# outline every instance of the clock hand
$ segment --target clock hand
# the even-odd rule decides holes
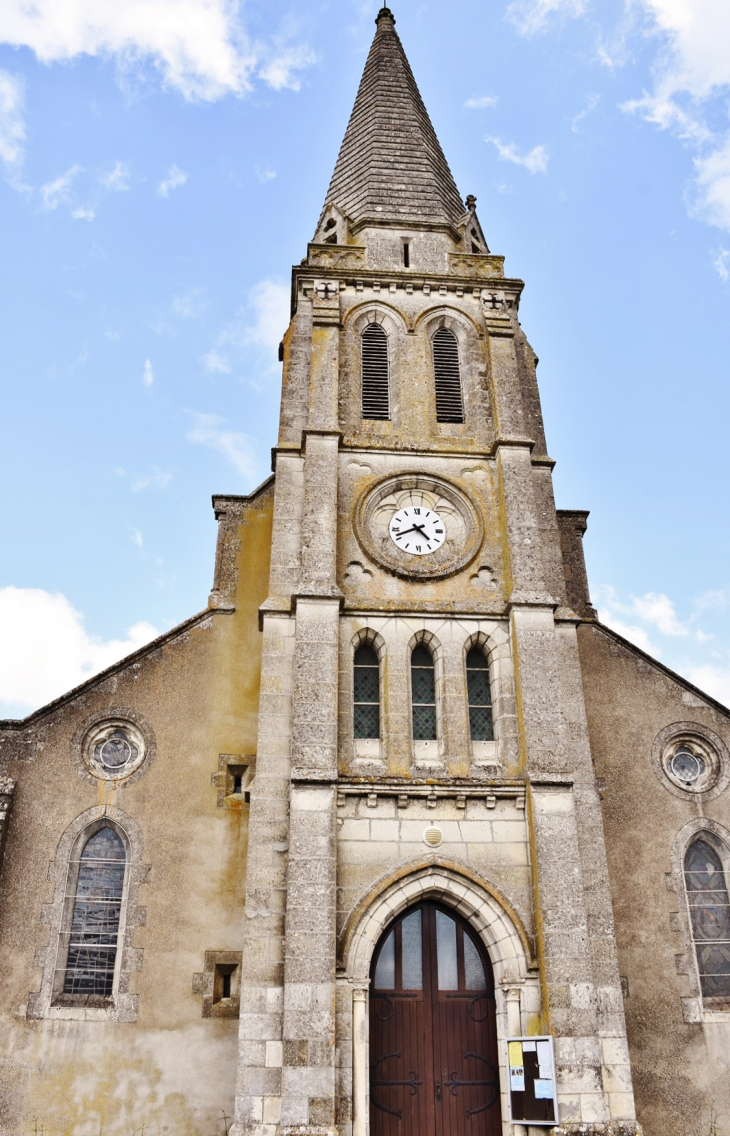
[[[423,530],[423,526],[421,525],[414,524],[411,529],[405,530],[397,533],[396,535],[399,537],[408,534],[412,532],[417,531],[422,535],[424,535]]]

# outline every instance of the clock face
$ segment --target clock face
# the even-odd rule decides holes
[[[445,479],[426,473],[409,471],[383,478],[369,487],[359,500],[355,515],[355,532],[362,547],[370,558],[392,572],[407,578],[434,579],[454,574],[475,558],[482,541],[483,531],[480,516],[471,500],[464,491]]]
[[[397,547],[409,555],[424,556],[434,553],[442,546],[446,538],[445,523],[440,514],[424,505],[405,506],[393,514],[389,523],[390,538]]]

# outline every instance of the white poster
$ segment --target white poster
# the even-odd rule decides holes
[[[546,1073],[545,1076],[552,1076],[552,1062],[551,1045],[549,1041],[537,1041],[537,1049],[538,1063],[541,1069],[550,1070],[550,1073]]]

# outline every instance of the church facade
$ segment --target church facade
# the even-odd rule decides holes
[[[504,276],[503,258],[490,252],[471,197],[462,202],[417,88],[388,9],[383,8],[324,208],[305,258],[292,272],[292,318],[283,340],[281,417],[271,477],[250,496],[214,496],[218,533],[213,589],[206,610],[25,720],[0,722],[0,1133],[4,1136],[336,1136],[641,1136],[715,1136],[730,1129],[730,711],[600,623],[590,602],[582,546],[587,513],[555,509],[533,352],[518,321],[521,281]]]

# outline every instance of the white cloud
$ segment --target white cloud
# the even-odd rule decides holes
[[[207,446],[223,455],[246,481],[253,482],[256,476],[255,445],[254,440],[245,434],[224,430],[225,420],[218,415],[191,412],[194,425],[187,435],[187,439],[192,443]]]
[[[713,262],[713,266],[717,272],[720,278],[723,282],[727,282],[730,277],[730,270],[729,266],[730,258],[730,250],[723,248],[719,248],[716,252]]]
[[[618,618],[609,608],[598,608],[598,616],[600,621],[636,645],[641,649],[656,658],[661,653],[651,642],[646,631],[642,628],[635,625],[628,624]]]
[[[32,710],[54,699],[153,639],[159,632],[149,623],[141,621],[129,628],[124,639],[105,640],[86,631],[82,614],[76,610],[64,595],[37,589],[27,589],[10,586],[0,589],[0,701]]]
[[[196,319],[200,317],[208,306],[208,302],[203,297],[203,288],[193,288],[184,294],[174,296],[171,305],[172,312],[178,317],[182,319]]]
[[[212,348],[202,357],[202,361],[206,369],[211,372],[230,373],[231,369],[229,362],[216,348]]]
[[[316,60],[316,54],[305,44],[289,46],[274,52],[270,58],[260,67],[258,74],[270,86],[275,90],[288,89],[298,91],[301,87],[301,79],[294,73],[305,69],[313,64]]]
[[[698,192],[694,207],[697,213],[710,223],[720,228],[730,231],[730,133],[722,145],[705,157],[695,159],[696,183]]]
[[[465,108],[470,109],[485,109],[496,105],[498,100],[496,96],[475,96],[466,100],[464,104]]]
[[[662,634],[673,636],[685,636],[691,633],[689,628],[677,619],[672,601],[664,594],[650,592],[640,597],[634,597],[632,601],[633,612],[643,621],[655,626]]]
[[[711,664],[706,664],[690,670],[689,677],[692,683],[725,705],[730,707],[730,668],[717,667]]]
[[[587,7],[587,0],[511,0],[507,8],[506,16],[518,29],[522,34],[529,35],[535,34],[543,29],[551,16],[557,14],[573,17],[581,15]]]
[[[72,199],[71,188],[73,181],[82,168],[77,165],[73,165],[66,172],[55,179],[40,187],[40,192],[44,209],[51,211],[56,209],[60,204],[70,204]]]
[[[186,183],[189,175],[174,163],[170,168],[166,177],[160,182],[157,192],[158,196],[168,197],[170,191]]]
[[[290,317],[290,290],[288,286],[271,279],[259,282],[249,293],[249,302],[255,316],[254,322],[244,327],[242,335],[242,342],[276,350],[289,323]]]
[[[94,209],[88,206],[79,206],[71,211],[71,215],[74,219],[91,221],[94,220],[96,215]]]
[[[23,156],[23,146],[25,139],[25,126],[23,117],[24,91],[23,79],[4,70],[0,70],[0,159],[9,165],[18,164]]]
[[[595,93],[588,95],[584,109],[575,116],[572,121],[571,128],[573,132],[580,133],[580,128],[579,124],[596,108],[600,99],[600,94]]]
[[[254,169],[258,180],[261,184],[265,184],[276,177],[276,170],[269,168],[263,168],[256,165]]]
[[[119,192],[127,191],[129,189],[130,169],[129,164],[117,160],[112,170],[107,173],[101,175],[99,180],[104,187],[112,191]]]
[[[133,544],[139,548],[142,548],[143,544],[143,536],[140,530],[136,528],[132,528],[130,535]]]
[[[33,5],[20,0],[6,0],[0,8],[0,40],[17,47],[28,46],[43,63],[70,60],[82,54],[115,57],[122,70],[142,61],[151,61],[161,74],[164,84],[178,90],[187,98],[215,99],[228,92],[242,94],[250,89],[250,76],[257,60],[239,21],[239,5],[233,0],[126,0],[122,3],[101,3],[97,0],[77,0],[73,3],[59,3],[55,0],[37,0]]]
[[[531,173],[546,172],[548,161],[548,155],[545,147],[540,144],[525,154],[520,154],[514,143],[504,143],[498,138],[490,136],[485,136],[485,141],[494,145],[497,150],[499,158],[524,167]]]
[[[156,488],[163,489],[173,480],[173,473],[169,470],[163,470],[153,465],[151,472],[145,475],[141,474],[135,475],[132,479],[130,487],[133,492],[139,492],[151,486]]]
[[[651,29],[659,44],[653,90],[625,104],[623,109],[638,112],[661,129],[670,129],[688,144],[703,151],[695,160],[696,197],[692,204],[692,211],[713,225],[730,231],[730,133],[719,133],[708,125],[706,115],[714,100],[724,100],[730,90],[730,53],[726,47],[730,38],[730,5],[724,0],[641,0],[651,20]]]
[[[147,388],[154,384],[154,374],[150,359],[146,359],[144,366],[142,379],[143,383]]]
[[[112,57],[122,75],[139,74],[144,63],[153,65],[165,86],[179,91],[186,99],[214,100],[231,93],[240,97],[251,90],[255,73],[275,89],[299,89],[300,82],[296,73],[315,62],[315,55],[306,44],[252,43],[241,18],[241,0],[124,0],[120,3],[80,0],[59,4],[59,0],[5,0],[0,7],[0,42],[31,49],[42,63],[68,61],[82,55]]]

